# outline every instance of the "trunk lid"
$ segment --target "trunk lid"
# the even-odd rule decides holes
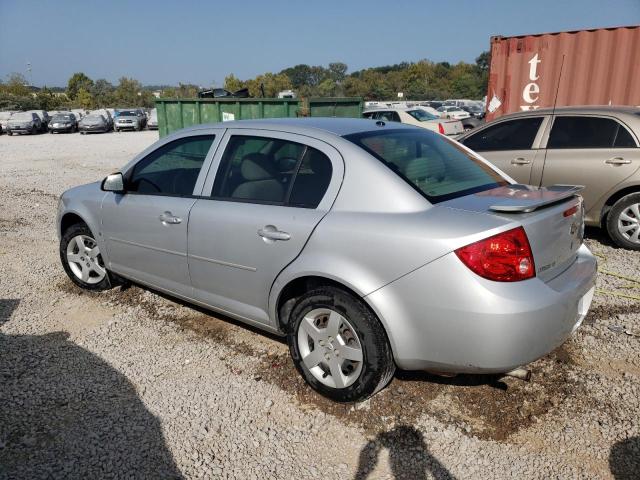
[[[449,120],[443,119],[438,122],[442,124],[444,131],[444,135],[456,135],[460,134],[465,130],[460,120]]]
[[[583,188],[574,186],[556,186],[544,188],[521,185],[507,185],[440,203],[441,206],[497,216],[513,221],[515,225],[523,225],[533,254],[537,276],[547,282],[562,272],[575,260],[578,250],[582,244],[584,231],[584,215],[582,199],[577,193]]]

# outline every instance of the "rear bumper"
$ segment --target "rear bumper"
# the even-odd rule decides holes
[[[366,298],[385,326],[391,343],[397,365],[403,369],[436,371],[458,373],[494,373],[505,372],[538,359],[562,344],[579,326],[586,315],[593,295],[596,273],[596,259],[583,244],[575,261],[562,273],[550,281],[544,282],[538,278],[512,283],[494,282],[475,275],[452,253],[433,262],[370,294]]]

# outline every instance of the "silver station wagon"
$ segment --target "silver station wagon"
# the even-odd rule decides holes
[[[286,335],[296,369],[314,389],[337,401],[363,400],[386,386],[397,367],[442,373],[508,373],[548,353],[566,340],[584,319],[593,295],[597,261],[582,243],[584,211],[578,187],[564,186],[537,188],[520,185],[460,144],[434,132],[397,123],[359,119],[314,118],[247,121],[195,126],[164,137],[102,182],[76,187],[62,194],[59,205],[58,226],[61,261],[71,280],[83,288],[101,290],[129,280],[211,309],[273,333]]]

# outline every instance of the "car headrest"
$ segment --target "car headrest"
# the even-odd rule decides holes
[[[410,161],[405,168],[405,176],[413,181],[422,181],[429,179],[440,181],[446,176],[446,170],[444,162],[440,158],[434,157],[418,157]]]
[[[250,153],[244,157],[241,163],[240,171],[243,178],[247,181],[256,181],[275,178],[277,173],[274,166],[267,155],[260,153]]]

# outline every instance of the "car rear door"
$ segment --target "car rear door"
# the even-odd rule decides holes
[[[520,183],[525,184],[530,184],[532,180],[532,172],[535,165],[544,161],[544,152],[539,147],[549,116],[540,115],[509,119],[490,124],[461,139],[461,143],[478,153]]]
[[[229,129],[225,135],[205,184],[202,197],[196,202],[191,211],[188,236],[189,266],[195,299],[210,306],[255,323],[270,324],[268,313],[268,296],[272,285],[279,272],[298,256],[315,227],[329,210],[340,187],[344,170],[343,160],[337,150],[322,141],[303,136],[266,130]]]
[[[545,186],[557,184],[573,184],[586,186],[581,193],[584,199],[586,219],[591,222],[600,222],[599,213],[591,210],[610,189],[634,173],[640,165],[640,150],[636,139],[629,129],[614,117],[587,115],[573,115],[567,114],[555,116],[546,144],[547,149],[541,181],[541,185]]]
[[[189,213],[196,200],[194,193],[200,191],[215,148],[215,134],[211,131],[199,131],[164,143],[145,155],[124,173],[126,194],[106,193],[102,205],[102,233],[105,238],[108,257],[108,268],[124,276],[148,285],[183,296],[190,297],[192,289],[188,270],[187,255],[187,232]]]

